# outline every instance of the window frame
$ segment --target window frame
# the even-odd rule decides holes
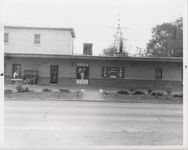
[[[155,68],[155,80],[162,80],[163,78],[163,68],[157,67],[159,68]]]
[[[4,63],[4,74],[8,74],[7,73],[8,64],[6,63]]]
[[[16,66],[19,66],[20,68],[20,73],[18,77],[21,78],[22,78],[22,65],[20,64],[15,63],[15,65],[13,62],[12,67],[12,77],[13,79],[13,75],[15,71],[14,68],[15,70]]]
[[[39,33],[35,33],[34,36],[34,45],[41,45],[41,34]],[[37,39],[37,36],[39,36],[39,39]],[[38,42],[39,41],[39,43],[35,43]]]
[[[9,33],[8,32],[4,32],[4,44],[9,44]],[[7,36],[7,42],[5,42],[5,33]]]
[[[102,67],[102,78],[111,79],[124,79],[125,75],[125,68],[123,67],[104,67],[106,66]],[[112,73],[111,75],[112,69],[115,69],[115,77],[112,77]],[[122,76],[121,78],[118,74],[120,73],[119,70],[122,69]],[[105,74],[107,75],[106,77],[104,72],[106,69],[107,73]]]

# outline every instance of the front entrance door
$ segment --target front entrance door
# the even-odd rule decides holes
[[[21,78],[21,64],[13,64],[12,73],[13,79],[14,77],[15,72],[16,74],[15,78]]]
[[[58,82],[58,65],[51,65],[50,68],[50,83],[55,84],[59,83]]]
[[[81,64],[77,64],[76,69],[76,84],[88,84],[89,74],[89,68],[88,64],[79,63]]]

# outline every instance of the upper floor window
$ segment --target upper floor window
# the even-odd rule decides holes
[[[34,44],[38,44],[37,45],[41,44],[41,38],[40,34],[34,34]]]
[[[9,43],[9,34],[8,33],[4,33],[4,43],[7,44]]]
[[[162,70],[163,72],[162,68],[155,68],[155,79],[162,79]]]

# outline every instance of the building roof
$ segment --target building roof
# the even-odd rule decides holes
[[[75,32],[73,28],[71,27],[36,27],[22,26],[15,26],[7,25],[5,26],[4,27],[4,28],[8,28],[21,29],[38,29],[43,30],[41,29],[48,30],[66,30],[70,31],[73,38],[77,37],[75,36]]]
[[[4,56],[7,57],[14,57],[31,58],[48,58],[65,59],[70,59],[74,60],[78,59],[87,60],[101,60],[120,61],[131,61],[136,62],[134,61],[147,62],[174,62],[183,63],[183,58],[181,57],[124,57],[120,56],[116,57],[112,56],[94,56],[76,55],[62,55],[44,54],[34,54],[16,53],[4,53]]]

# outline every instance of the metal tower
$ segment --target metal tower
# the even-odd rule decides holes
[[[116,32],[114,36],[114,40],[113,47],[115,49],[117,49],[117,51],[119,54],[123,53],[123,52],[125,48],[125,42],[123,42],[127,39],[124,39],[122,29],[121,31],[120,20],[120,16],[119,14],[118,22],[118,26]],[[129,28],[123,27],[125,28],[123,29],[131,29]]]

